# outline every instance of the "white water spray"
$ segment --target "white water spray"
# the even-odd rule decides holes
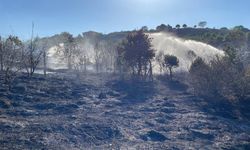
[[[210,45],[192,40],[185,40],[169,34],[160,32],[161,33],[153,33],[149,35],[152,39],[152,43],[153,47],[156,51],[156,55],[161,52],[165,54],[175,55],[179,60],[179,67],[175,70],[184,71],[188,71],[192,63],[196,57],[200,57],[204,59],[204,60],[208,62],[217,56],[224,56],[224,52]],[[53,46],[55,47],[51,47],[48,51],[48,68],[55,69],[66,69],[67,67],[66,63],[62,61],[60,54],[56,53],[58,46]],[[81,44],[88,53],[88,57],[93,58],[94,52],[93,48],[95,46],[90,43],[92,42],[87,41]],[[154,72],[157,73],[158,71],[156,63],[154,63]],[[63,47],[63,44],[59,45]]]
[[[179,60],[179,66],[178,70],[187,71],[188,71],[193,61],[196,57],[200,57],[204,59],[204,60],[208,62],[210,61],[217,56],[224,56],[224,52],[210,45],[192,40],[185,40],[174,36],[169,34],[160,32],[161,33],[154,33],[149,35],[152,39],[152,43],[153,47],[156,51],[156,55],[160,52],[165,53],[163,54],[168,54],[176,56]]]

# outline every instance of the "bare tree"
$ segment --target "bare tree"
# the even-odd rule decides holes
[[[0,71],[3,71],[3,52],[4,44],[0,35]]]
[[[113,71],[111,70],[115,71],[116,59],[118,55],[117,50],[116,48],[118,44],[112,43],[111,41],[107,41],[106,46],[106,53],[103,53],[107,55],[107,57],[108,61],[107,59],[108,64],[106,68],[107,70],[108,71]]]
[[[72,61],[74,69],[79,72],[85,72],[86,74],[87,70],[87,65],[88,65],[90,61],[89,62],[89,58],[86,52],[82,46],[81,45],[77,45],[73,55],[73,61]]]
[[[63,58],[61,59],[66,60],[68,69],[71,70],[72,70],[73,64],[72,66],[74,54],[76,49],[76,43],[74,39],[73,35],[67,32],[63,32],[62,34],[63,40],[63,47],[60,47],[58,52],[61,53],[62,51],[63,55]]]
[[[43,62],[44,68],[43,66],[44,72],[44,76],[48,75],[47,74],[47,57],[46,50],[44,48],[43,55]]]
[[[37,68],[38,65],[41,59],[43,52],[39,47],[38,43],[39,39],[37,36],[34,40],[33,34],[34,26],[34,24],[32,24],[32,33],[30,43],[25,49],[24,54],[24,66],[29,76],[32,76]]]
[[[159,67],[160,74],[162,74],[164,69],[164,54],[162,51],[160,52],[156,55],[156,59],[155,57],[157,63]]]
[[[97,53],[94,53],[98,55],[98,60],[99,68],[99,72],[100,70],[103,71],[107,72],[113,69],[111,69],[112,64],[111,66],[110,63],[112,55],[111,53],[112,53],[111,45],[108,45],[110,44],[106,41],[100,41],[98,44],[98,46]]]
[[[102,71],[101,70],[106,72],[110,72],[114,69],[115,65],[115,62],[117,55],[116,45],[110,41],[103,40],[96,44],[94,52],[95,56],[95,60],[96,68],[98,68],[98,71]]]
[[[4,74],[5,84],[7,84],[10,90],[12,80],[13,80],[17,73],[17,72],[21,70],[21,50],[23,47],[23,45],[19,38],[15,36],[10,36],[4,41],[2,41],[2,48],[1,52],[2,58],[2,69]]]
[[[48,44],[47,40],[43,42],[42,42],[40,46],[41,46],[41,50],[43,54],[42,53],[43,57],[43,68],[44,76],[48,75],[47,74],[47,51],[48,47],[47,42]]]
[[[97,74],[99,71],[100,73],[101,68],[101,64],[102,66],[101,61],[102,55],[102,51],[100,43],[96,42],[94,48],[94,61]]]

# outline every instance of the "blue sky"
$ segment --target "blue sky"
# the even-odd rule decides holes
[[[154,28],[161,23],[174,25],[187,23],[185,24],[192,26],[203,20],[207,21],[209,27],[214,27],[218,28],[223,27],[232,27],[236,25],[243,25],[250,28],[250,0],[0,0],[0,35],[5,36],[12,34],[17,35],[24,39],[29,39],[31,32],[31,26],[33,21],[35,25],[35,34],[36,34],[42,37],[59,33],[66,31],[73,33],[74,35],[91,30],[106,33],[116,31],[137,29],[145,25],[150,28]]]

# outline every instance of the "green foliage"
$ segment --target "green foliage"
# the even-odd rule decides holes
[[[162,24],[156,27],[157,32],[158,31],[169,31],[167,32],[172,31],[173,28],[171,27],[173,26]]]
[[[250,49],[250,39],[248,35],[250,31],[248,29],[241,26],[238,26],[232,29],[223,28],[219,29],[201,28],[184,28],[184,27],[180,29],[172,31],[173,32],[179,36],[179,37],[187,39],[190,39],[203,42],[211,45],[218,48],[222,48],[228,45],[238,50],[245,49]]]
[[[237,54],[236,49],[233,48],[229,46],[228,45],[225,49],[224,47],[224,50],[228,58],[231,62],[235,63],[235,62],[237,58]]]
[[[137,75],[135,76],[141,77],[152,76],[152,60],[155,56],[155,53],[153,48],[152,50],[151,40],[148,35],[144,34],[142,30],[140,30],[135,32],[128,35],[125,41],[124,40],[118,48],[118,53],[119,57],[117,58],[123,59],[118,62],[123,62],[125,63],[122,65],[126,65],[129,69],[128,71],[132,73],[132,75]]]
[[[164,58],[164,65],[169,71],[170,78],[172,81],[173,73],[173,68],[180,66],[179,65],[179,61],[177,57],[172,55],[165,55]]]
[[[187,25],[185,24],[182,25],[183,28],[187,28]]]
[[[208,67],[209,67],[204,61],[202,58],[198,57],[199,58],[196,58],[194,62],[192,64],[190,68],[190,72],[191,74],[194,73],[198,73],[199,74],[200,73],[204,73],[207,69],[208,71]],[[203,69],[199,72],[197,71],[200,69]]]
[[[177,57],[172,55],[165,55],[164,58],[165,62],[165,66],[168,67],[178,67],[179,63],[179,61]]]
[[[247,35],[247,43],[249,49],[250,47],[250,32],[248,32]]]
[[[22,64],[21,63],[21,48],[23,48],[23,45],[20,39],[16,36],[9,36],[5,41],[3,44],[4,45],[3,50],[3,65],[5,70],[10,70],[15,67],[20,68]]]
[[[178,29],[181,27],[178,23],[176,26],[177,30]]]
[[[235,30],[246,32],[249,31],[248,29],[241,25],[237,26],[236,26],[232,29]]]
[[[191,76],[191,82],[192,86],[194,89],[195,94],[203,96],[207,95],[211,93],[208,88],[209,81],[208,80],[209,67],[204,61],[202,58],[198,57],[192,64],[189,71]]]
[[[202,21],[198,23],[198,26],[202,28],[204,28],[207,24],[207,22],[206,21]]]
[[[246,36],[245,32],[242,31],[238,29],[232,29],[234,30],[230,30],[230,32],[225,36],[227,37],[225,37],[227,41],[232,42],[238,42],[245,41]]]
[[[148,31],[148,27],[147,26],[143,26],[141,29],[142,31],[147,32]]]
[[[250,32],[247,32],[247,41],[250,42]]]
[[[241,67],[240,63],[235,64],[230,57],[225,57],[221,58],[217,57],[217,58],[213,60],[208,64],[204,62],[201,58],[197,58],[193,63],[190,68],[191,84],[194,90],[194,93],[201,96],[216,98],[221,98],[231,100],[240,100],[244,99],[248,96],[250,87],[249,82],[245,82],[250,80],[249,79],[245,74],[245,70]]]

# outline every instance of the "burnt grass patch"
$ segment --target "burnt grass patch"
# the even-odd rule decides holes
[[[155,95],[156,92],[154,86],[154,82],[149,81],[133,80],[132,81],[126,80],[114,80],[116,81],[112,81],[107,84],[108,85],[110,86],[112,90],[120,92],[123,96],[121,98],[122,104],[131,104],[142,103],[151,98]]]

